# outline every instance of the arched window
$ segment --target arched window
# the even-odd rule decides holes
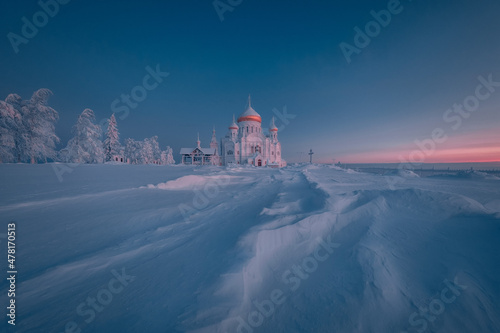
[[[233,151],[232,150],[228,150],[227,153],[227,155],[233,155]]]

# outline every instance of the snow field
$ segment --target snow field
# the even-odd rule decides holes
[[[391,191],[386,176],[352,172],[328,166],[304,165],[275,169],[134,165],[80,165],[59,182],[50,165],[7,165],[0,165],[2,190],[0,210],[5,222],[16,220],[18,228],[18,261],[21,266],[18,284],[18,332],[42,331],[47,332],[81,331],[86,332],[367,332],[446,332],[451,331],[500,332],[499,282],[500,188],[497,180],[479,176],[467,178],[408,177]],[[122,270],[136,279],[116,294],[110,289],[110,281]]]

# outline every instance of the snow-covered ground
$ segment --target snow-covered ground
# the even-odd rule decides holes
[[[384,175],[367,174],[320,165],[298,165],[280,169],[230,168],[175,166],[98,165],[62,166],[0,164],[0,237],[5,237],[8,221],[17,222],[17,316],[14,330],[3,319],[0,329],[19,332],[378,332],[500,332],[500,179],[479,173],[471,177],[437,177],[421,178],[409,172]],[[4,310],[7,303],[6,280],[2,277],[0,301]],[[0,261],[0,270],[6,272],[7,258]],[[0,238],[3,254],[6,248],[6,238]]]

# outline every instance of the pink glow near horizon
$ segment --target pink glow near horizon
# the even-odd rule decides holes
[[[500,161],[500,132],[496,129],[460,135],[449,139],[442,143],[436,143],[433,147],[429,145],[421,147],[414,143],[390,149],[351,154],[341,156],[336,160],[345,163],[400,163],[406,161],[416,163],[449,163],[472,162],[495,162]],[[424,151],[430,148],[435,148],[430,150]]]
[[[472,162],[500,162],[500,147],[498,148],[481,148],[459,149],[453,149],[438,151],[429,156],[425,156],[423,163],[449,163]],[[409,162],[408,152],[397,152],[399,151],[389,152],[386,151],[382,152],[370,152],[361,154],[341,156],[338,160],[347,163],[399,163],[403,161],[398,157],[401,156]],[[417,155],[414,160],[416,162],[419,158]]]

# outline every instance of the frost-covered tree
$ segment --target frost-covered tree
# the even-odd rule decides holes
[[[34,92],[30,100],[22,102],[21,113],[24,126],[24,132],[22,135],[22,145],[21,150],[25,160],[28,156],[31,163],[35,163],[39,161],[47,162],[48,158],[54,159],[56,156],[55,146],[60,141],[55,132],[55,124],[59,118],[58,113],[52,107],[48,106],[48,100],[52,93],[49,89],[40,89]]]
[[[17,94],[9,94],[5,100],[5,102],[9,104],[13,107],[19,112],[21,113],[22,108],[25,104],[26,101],[23,101],[21,97]]]
[[[142,162],[141,154],[142,146],[142,142],[134,140],[130,138],[129,138],[125,140],[125,150],[124,152],[126,160],[130,163],[135,164],[141,164]]]
[[[6,102],[0,101],[0,163],[5,162],[14,162],[18,159],[17,144],[22,126],[22,118],[20,112],[15,109],[12,105]]]
[[[166,151],[162,151],[160,155],[160,164],[162,165],[166,165],[167,163],[167,153]]]
[[[66,162],[83,163],[104,163],[104,156],[103,145],[100,139],[101,137],[101,129],[95,122],[94,112],[90,109],[85,109],[78,118],[77,122],[73,128],[74,137],[70,139],[66,148],[61,151],[61,159]]]
[[[48,105],[48,100],[52,92],[48,89],[39,89],[33,93],[31,99],[23,101],[19,95],[15,94],[8,95],[5,102],[13,107],[21,116],[21,121],[16,127],[14,132],[15,154],[18,161],[35,163],[38,161],[47,161],[48,158],[54,159],[56,155],[55,147],[59,140],[55,132],[55,124],[59,117],[57,112]]]
[[[16,158],[17,162],[29,161],[29,157],[27,151],[28,144],[30,136],[23,120],[22,116],[24,112],[23,108],[27,102],[22,100],[20,96],[16,94],[9,94],[6,99],[5,102],[13,107],[18,113],[20,117],[20,121],[16,129],[15,138],[14,136],[16,146],[15,150]]]
[[[145,141],[149,141],[150,145],[151,143],[152,150],[152,154],[153,158],[151,162],[159,162],[161,158],[161,150],[158,141],[158,136],[154,136],[148,139],[145,139]]]
[[[116,120],[114,114],[112,114],[109,120],[105,139],[103,144],[104,146],[105,161],[112,161],[114,155],[120,154],[121,146],[119,140],[119,134]]]
[[[125,156],[128,161],[133,164],[142,164],[161,163],[162,157],[162,153],[159,147],[157,135],[152,137],[144,139],[143,141],[136,141],[132,139],[125,139]],[[165,160],[169,157],[165,154]]]
[[[166,149],[167,157],[166,164],[175,164],[175,161],[173,157],[173,149],[169,146],[168,145]]]
[[[167,145],[166,150],[162,151],[161,154],[160,162],[162,165],[175,164],[175,162],[173,156],[173,152],[172,147],[171,149],[169,145],[168,147]]]
[[[143,142],[141,153],[141,155],[142,163],[146,164],[153,163],[154,161],[154,154],[153,147],[151,143],[150,139],[145,139]]]

